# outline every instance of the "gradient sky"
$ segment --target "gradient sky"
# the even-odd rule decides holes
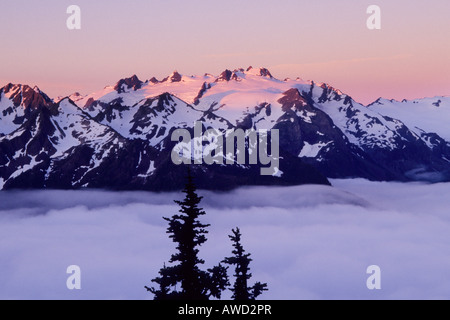
[[[10,1],[0,0],[0,87],[10,82],[36,85],[52,97],[71,94],[76,91],[88,94],[136,73],[142,81],[154,76],[161,79],[176,70],[183,74],[218,74],[225,69],[253,66],[267,67],[275,77],[282,79],[289,77],[328,83],[364,103],[368,103],[381,96],[386,98],[407,99],[450,94],[450,1],[446,0],[329,0],[313,1],[291,0],[131,0],[127,1],[107,0],[70,0]],[[82,15],[82,30],[71,31],[66,28],[67,7],[72,4],[80,5]],[[367,6],[378,4],[382,10],[382,30],[367,30]]]

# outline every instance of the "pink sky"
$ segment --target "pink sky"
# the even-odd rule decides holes
[[[328,83],[364,103],[368,103],[379,97],[402,99],[412,99],[427,96],[450,95],[450,0],[375,1],[331,0],[314,1],[282,0],[210,1],[205,0],[127,1],[108,0],[86,1],[17,0],[1,4],[0,19],[2,49],[0,53],[0,86],[9,82],[36,85],[53,97],[70,94],[76,91],[87,94],[114,83],[121,78],[136,74],[144,80],[155,76],[160,79],[171,73],[175,69],[184,74],[219,73],[225,69],[253,66],[266,67],[278,78],[295,77]],[[75,3],[81,7],[82,30],[71,31],[66,28],[66,7]],[[378,4],[382,11],[382,30],[367,30],[367,7],[372,4]]]

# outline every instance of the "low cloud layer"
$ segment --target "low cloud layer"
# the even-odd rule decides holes
[[[243,244],[254,260],[251,265],[254,281],[268,282],[270,290],[261,298],[268,299],[450,299],[450,199],[450,184],[422,184],[378,183],[361,180],[335,180],[335,188],[319,186],[245,188],[228,193],[200,192],[204,197],[203,205],[207,213],[202,220],[212,225],[209,229],[208,242],[200,249],[208,267],[216,264],[231,253],[231,244],[227,236],[232,228],[239,226],[243,234]],[[178,213],[178,208],[172,201],[183,197],[182,193],[168,193],[81,191],[17,191],[0,193],[0,299],[152,299],[143,286],[150,285],[163,263],[168,261],[175,247],[166,234],[166,223],[162,218]],[[366,288],[366,268],[371,265],[381,266],[382,290],[371,291]],[[82,289],[78,291],[69,291],[66,286],[68,265],[80,265]]]

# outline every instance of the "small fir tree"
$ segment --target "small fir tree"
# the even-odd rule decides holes
[[[248,287],[248,282],[252,275],[250,272],[249,264],[253,260],[250,258],[251,254],[246,254],[241,242],[241,236],[240,229],[238,228],[232,230],[233,235],[228,236],[232,240],[234,249],[232,252],[234,256],[223,259],[223,263],[235,266],[235,272],[234,276],[236,279],[233,287],[231,290],[233,293],[232,299],[239,301],[254,300],[264,292],[268,290],[266,283],[257,282],[252,287]]]

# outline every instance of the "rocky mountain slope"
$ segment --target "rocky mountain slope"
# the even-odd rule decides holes
[[[243,164],[236,161],[230,165],[195,165],[193,169],[201,188],[214,189],[229,189],[243,185],[286,185],[310,183],[329,184],[327,178],[343,178],[360,177],[376,180],[416,181],[450,181],[450,135],[444,117],[450,112],[450,98],[442,97],[400,102],[380,99],[368,106],[363,106],[347,95],[326,84],[287,79],[282,81],[273,77],[266,68],[250,69],[225,70],[221,75],[186,76],[175,72],[161,81],[154,78],[143,82],[136,76],[124,79],[98,92],[85,96],[74,94],[69,97],[52,100],[36,87],[9,84],[0,89],[0,189],[25,188],[97,188],[159,190],[179,189],[183,184],[185,167],[173,165],[170,154],[176,143],[170,139],[174,130],[184,128],[193,132],[195,121],[201,121],[204,130],[213,128],[224,134],[231,129],[280,130],[280,152],[279,167],[273,176],[260,176],[260,165]],[[209,141],[202,141],[203,147],[207,149]]]

